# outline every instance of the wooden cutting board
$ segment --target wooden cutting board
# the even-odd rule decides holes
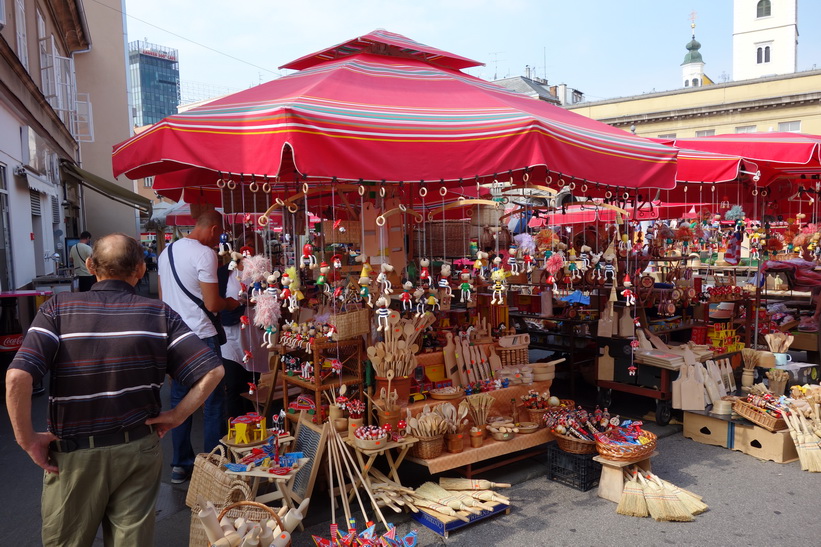
[[[489,347],[489,355],[488,359],[491,370],[494,377],[497,377],[497,373],[502,367],[500,357],[496,353],[494,344]]]
[[[705,408],[704,385],[696,379],[694,367],[685,365],[688,369],[687,376],[681,383],[681,408],[684,410],[694,410],[703,411]]]
[[[680,367],[680,368],[678,377],[671,383],[672,395],[672,408],[677,409],[682,409],[682,396],[681,389],[683,381],[687,379],[687,375],[689,368],[688,364]]]
[[[445,372],[447,377],[455,384],[460,383],[460,378],[456,362],[456,348],[453,342],[453,333],[447,331],[446,336],[447,341],[443,349],[443,358],[445,365]]]

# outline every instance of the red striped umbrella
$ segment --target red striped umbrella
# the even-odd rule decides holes
[[[114,148],[113,165],[115,175],[125,174],[129,179],[161,174],[154,183],[165,189],[214,185],[219,173],[231,173],[234,180],[268,179],[311,181],[386,181],[391,182],[448,181],[453,187],[466,180],[520,177],[525,170],[543,182],[549,173],[612,186],[668,188],[675,186],[676,150],[631,134],[542,101],[538,101],[459,71],[480,64],[385,31],[377,31],[284,65],[301,71],[167,118]]]

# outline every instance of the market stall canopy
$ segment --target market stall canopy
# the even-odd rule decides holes
[[[106,197],[118,203],[136,208],[143,214],[150,217],[152,212],[152,205],[151,200],[105,179],[95,174],[85,170],[66,160],[61,160],[60,167],[64,174],[76,180],[85,187]]]
[[[626,188],[672,188],[675,184],[676,150],[458,71],[470,60],[417,43],[393,32],[379,31],[304,57],[285,67],[301,67],[301,71],[166,118],[142,133],[114,147],[113,172],[135,178],[155,175],[164,189],[214,185],[219,177],[248,180],[327,181],[448,182],[455,186],[462,180],[522,177],[527,168],[531,178],[557,177]]]
[[[781,178],[818,178],[821,174],[821,136],[786,132],[768,132],[766,133],[741,133],[692,138],[673,139],[668,142],[678,148],[683,149],[738,156],[756,164],[760,173],[760,180],[755,182],[760,186],[766,186]]]
[[[652,141],[678,147],[676,181],[680,183],[719,183],[747,179],[756,180],[759,175],[757,163],[738,155],[688,149],[682,144],[676,145],[675,139],[665,139],[651,138]]]

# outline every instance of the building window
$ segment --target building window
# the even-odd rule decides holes
[[[661,134],[656,138],[663,139],[675,139],[676,137],[676,133],[670,133],[668,134]]]
[[[695,77],[692,81],[692,82],[693,87],[698,87],[699,85],[699,80],[696,78]]]
[[[757,18],[766,17],[771,16],[771,0],[760,0],[757,4]]]
[[[765,46],[764,49],[764,63],[769,63],[770,61],[770,46]]]
[[[757,48],[756,56],[756,60],[757,64],[761,64],[763,61],[763,49],[760,47]]]
[[[144,182],[143,183],[145,188],[152,188],[153,186],[154,181],[154,177],[152,176],[151,176],[143,178]]]
[[[684,85],[684,87],[689,87],[690,84],[689,80],[685,80]]]
[[[25,5],[25,0],[16,0],[15,7],[15,18],[16,36],[17,54],[20,61],[28,72],[29,69],[28,44],[26,30]]]
[[[788,122],[779,122],[778,127],[778,132],[801,132],[801,121],[790,121]]]
[[[748,125],[746,126],[737,126],[735,129],[735,133],[752,133],[756,132],[756,125]]]
[[[715,135],[715,131],[714,129],[710,129],[708,130],[702,130],[696,131],[696,137],[704,137],[713,136]]]

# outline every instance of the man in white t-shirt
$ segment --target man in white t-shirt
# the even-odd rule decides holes
[[[158,269],[160,298],[179,314],[188,327],[213,350],[220,355],[218,338],[216,328],[206,314],[181,288],[172,269],[170,255],[173,255],[174,268],[181,284],[195,297],[201,300],[210,313],[216,314],[221,311],[234,309],[240,304],[235,298],[223,298],[219,292],[217,272],[218,263],[215,248],[223,231],[222,215],[212,209],[199,216],[194,230],[186,237],[174,242],[162,252],[158,260]],[[193,418],[189,417],[184,423],[172,430],[173,453],[171,483],[178,484],[186,481],[193,470],[195,456],[190,437]],[[227,430],[225,406],[225,390],[222,382],[206,401],[204,407],[204,451],[209,452],[217,445]],[[172,409],[189,391],[182,385],[172,380],[171,391],[171,401]]]

